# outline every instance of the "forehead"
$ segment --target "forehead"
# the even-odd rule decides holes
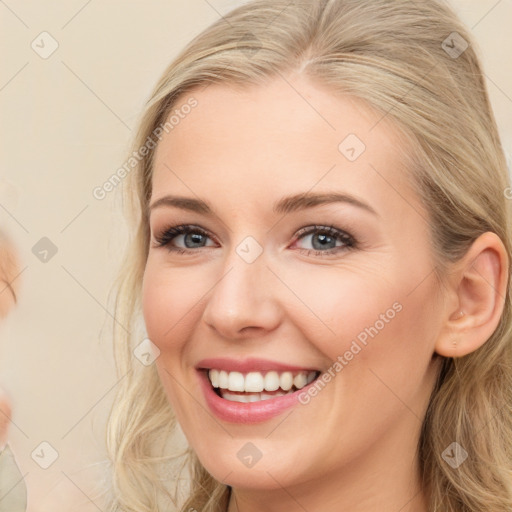
[[[301,76],[277,78],[265,85],[235,87],[222,84],[213,84],[182,95],[173,108],[175,116],[173,126],[157,146],[154,162],[153,197],[167,193],[195,194],[203,197],[236,189],[239,200],[257,196],[268,199],[270,194],[280,195],[315,190],[341,189],[361,195],[376,203],[390,197],[390,187],[409,195],[407,176],[403,155],[404,143],[399,132],[386,116],[374,111],[361,100],[335,93]],[[192,98],[198,103],[194,108],[179,110]]]

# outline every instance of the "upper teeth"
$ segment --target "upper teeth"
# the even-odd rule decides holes
[[[295,372],[287,371],[278,373],[277,371],[270,371],[263,374],[259,372],[251,372],[244,374],[235,371],[231,372],[215,369],[211,369],[208,373],[210,381],[215,388],[227,389],[231,391],[250,392],[275,391],[280,388],[286,391],[290,390],[294,385],[299,390],[314,380],[316,376],[317,372],[313,371],[307,371]]]

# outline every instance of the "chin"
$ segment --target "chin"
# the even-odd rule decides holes
[[[251,452],[251,442],[241,442],[234,453],[230,451],[225,451],[216,458],[210,453],[207,460],[200,460],[205,469],[218,481],[235,488],[259,490],[273,490],[292,485],[300,480],[297,475],[291,473],[292,469],[296,471],[298,467],[289,467],[282,457],[263,457],[255,462],[248,459],[244,462],[245,454]],[[275,449],[274,455],[280,453]],[[241,452],[240,457],[236,452]]]

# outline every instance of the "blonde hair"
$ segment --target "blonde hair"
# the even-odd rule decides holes
[[[335,92],[359,98],[404,132],[410,141],[410,177],[429,214],[436,275],[443,284],[448,264],[461,258],[476,238],[487,230],[498,234],[511,258],[510,206],[503,193],[509,184],[506,162],[472,36],[445,1],[335,0],[304,1],[256,0],[234,10],[199,34],[166,69],[147,103],[131,151],[138,151],[167,119],[172,108],[198,88],[215,82],[230,85],[263,84],[285,72],[298,71]],[[225,512],[231,489],[208,474],[190,448],[178,454],[167,444],[178,426],[154,366],[145,366],[133,357],[133,350],[145,336],[141,320],[141,285],[149,243],[147,206],[152,189],[152,150],[132,170],[124,184],[132,234],[124,263],[115,286],[115,352],[120,381],[107,426],[107,444],[113,477],[110,511],[152,512],[169,510],[169,504],[179,502],[178,492],[185,492],[180,511]],[[442,512],[512,512],[512,315],[509,276],[503,314],[493,335],[474,353],[455,359],[445,357],[423,423],[418,454],[430,511]],[[442,452],[456,440],[469,453],[467,460],[455,470],[442,459]],[[181,459],[178,475],[187,468],[191,479],[183,483],[170,473],[172,465]]]

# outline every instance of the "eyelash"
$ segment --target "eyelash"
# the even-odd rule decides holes
[[[324,256],[332,255],[341,251],[351,250],[357,248],[357,241],[353,236],[346,232],[338,229],[333,226],[321,226],[315,225],[300,229],[296,234],[294,239],[298,240],[310,234],[325,234],[333,238],[337,241],[342,241],[345,245],[342,247],[337,247],[323,251],[312,249],[297,249],[307,253],[307,255]],[[198,249],[187,249],[172,247],[170,244],[176,237],[182,234],[189,234],[193,233],[200,234],[206,237],[211,238],[207,231],[197,226],[189,225],[180,225],[176,226],[172,226],[164,230],[160,236],[154,236],[157,243],[156,247],[167,247],[168,250],[177,254],[189,254],[194,252]]]

